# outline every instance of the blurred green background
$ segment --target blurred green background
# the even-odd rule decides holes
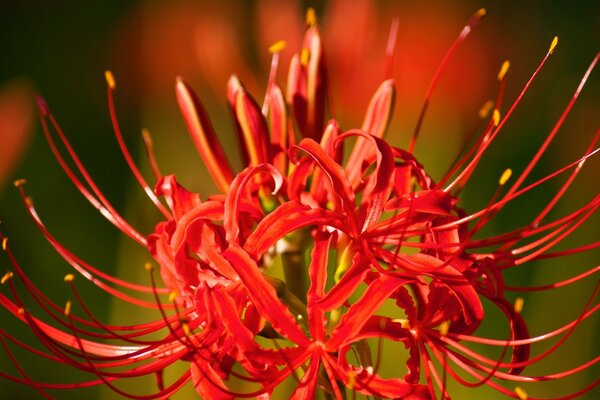
[[[481,7],[487,7],[488,16],[457,53],[433,98],[416,153],[435,178],[439,178],[453,159],[461,141],[477,121],[477,110],[487,99],[495,97],[497,72],[504,58],[512,61],[503,111],[520,90],[556,35],[560,38],[558,48],[464,193],[462,206],[474,212],[487,203],[504,168],[520,171],[556,121],[600,45],[600,3],[596,1],[551,2],[427,1],[416,4],[403,1],[307,2],[265,0],[245,1],[24,1],[0,4],[0,94],[18,92],[27,99],[34,92],[42,93],[99,187],[142,233],[150,233],[158,219],[121,158],[111,130],[103,71],[111,68],[117,80],[116,102],[121,125],[131,151],[147,170],[140,134],[143,126],[152,132],[162,173],[176,173],[183,184],[205,196],[215,191],[198,156],[194,152],[178,113],[173,87],[175,75],[183,75],[200,93],[235,165],[240,167],[233,145],[232,127],[225,106],[225,81],[235,71],[260,101],[268,69],[268,46],[281,37],[289,41],[277,79],[284,86],[289,55],[298,49],[304,9],[314,5],[322,22],[335,94],[336,114],[345,129],[360,123],[369,97],[383,78],[383,55],[390,18],[397,16],[400,22],[394,77],[398,84],[398,102],[390,139],[395,145],[406,146],[429,81],[439,61],[471,14]],[[146,283],[142,266],[149,256],[105,221],[79,194],[56,163],[44,139],[33,104],[26,101],[17,105],[22,112],[22,136],[5,136],[0,130],[0,157],[10,161],[0,175],[0,225],[23,268],[44,293],[61,305],[71,296],[62,278],[70,270],[35,228],[10,181],[27,178],[26,189],[51,232],[73,252],[104,271]],[[600,74],[596,71],[554,143],[533,175],[539,177],[579,157],[600,125]],[[592,280],[547,294],[526,296],[525,313],[535,335],[576,318],[597,280]],[[599,265],[600,252],[596,250],[562,260],[531,265],[508,275],[511,282],[531,285],[549,283]],[[598,317],[584,322],[566,347],[530,373],[541,374],[578,364],[600,354]],[[507,208],[486,228],[485,236],[527,224],[558,187],[558,180]],[[100,290],[79,280],[77,286],[100,320],[126,324],[156,318],[114,302]],[[598,193],[599,160],[592,160],[549,219],[576,209]],[[49,382],[74,381],[84,378],[66,367],[48,364],[16,350],[15,355],[34,378]],[[548,396],[568,392],[600,376],[600,368],[594,367],[575,377],[529,389],[530,395]],[[566,248],[600,240],[600,218],[596,216],[562,246]],[[32,399],[40,397],[32,389],[0,380],[0,399]],[[54,393],[58,399],[110,399],[119,397],[100,388]],[[31,343],[36,341],[19,322],[1,310],[1,327]],[[455,388],[456,398],[503,398],[481,387],[477,392]],[[480,335],[498,336],[495,318],[487,319]],[[5,356],[0,356],[0,370],[16,373]],[[0,274],[8,268],[6,256],[0,254]],[[175,398],[191,398],[192,389]],[[598,389],[586,398],[599,398]]]

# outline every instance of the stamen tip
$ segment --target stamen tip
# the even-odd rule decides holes
[[[148,272],[152,272],[154,268],[152,264],[150,262],[146,262],[144,265],[144,269]]]
[[[64,282],[69,283],[73,282],[75,278],[76,277],[72,274],[66,274],[64,278]]]
[[[498,109],[494,109],[492,119],[493,117],[493,123],[495,127],[499,125],[500,119],[500,113]]]
[[[499,180],[499,184],[502,186],[506,184],[506,183],[510,178],[512,174],[512,170],[510,168],[506,168],[508,169],[505,169],[501,176]]]
[[[497,77],[499,81],[502,81],[507,73],[510,66],[510,62],[509,60],[505,60],[502,65]]]
[[[280,52],[286,47],[286,43],[284,40],[280,40],[278,41],[269,47],[269,51],[271,54]]]
[[[301,65],[305,66],[307,65],[309,61],[310,53],[308,49],[307,48],[303,48],[301,52],[300,59],[300,61]]]
[[[14,181],[13,183],[16,188],[18,188],[22,186],[27,183],[26,179],[22,178]]]
[[[553,38],[553,42],[552,40],[548,53],[551,54],[553,53],[558,43],[558,36],[556,36]]]
[[[517,297],[514,304],[514,309],[515,313],[519,314],[522,312],[524,304],[524,299],[521,297]]]
[[[69,299],[66,303],[64,311],[64,315],[68,317],[70,315],[71,311],[71,302]]]
[[[107,84],[111,90],[115,90],[116,86],[116,82],[114,78],[114,76],[110,70],[106,70],[105,73],[105,77]]]
[[[528,396],[527,392],[523,389],[519,387],[516,387],[515,389],[515,393],[516,393],[520,400],[528,400]]]
[[[479,18],[481,18],[487,15],[487,10],[484,8],[480,8],[476,13],[476,17]]]
[[[4,237],[2,241],[2,250],[5,251],[6,251],[8,242],[8,237]],[[4,283],[3,281],[2,283]]]
[[[187,337],[191,336],[192,332],[188,322],[187,321],[183,321],[185,322],[182,322],[182,329],[184,333]]]
[[[13,275],[13,272],[9,271],[4,274],[5,275],[1,278],[0,283],[1,284],[5,284],[8,280],[12,279]]]
[[[175,291],[172,291],[169,295],[169,302],[172,303],[174,302],[178,295],[179,294]]]
[[[306,12],[305,20],[306,24],[308,27],[312,27],[316,26],[317,22],[316,12],[314,8],[313,7],[309,7]]]
[[[445,336],[448,334],[450,326],[450,321],[445,321],[441,323],[439,330],[440,336]]]
[[[490,100],[489,100],[480,108],[479,113],[479,117],[482,119],[484,119],[488,117],[489,113],[493,107],[494,105],[494,101]]]
[[[17,312],[20,315],[24,315],[25,313],[25,309],[22,307],[20,307]]]

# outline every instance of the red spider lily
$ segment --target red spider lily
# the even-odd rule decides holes
[[[147,249],[159,266],[164,288],[157,287],[153,264],[146,264],[150,285],[131,284],[102,272],[70,252],[50,234],[25,191],[23,179],[15,183],[33,220],[60,255],[85,278],[107,292],[134,305],[159,311],[158,320],[139,325],[111,326],[99,322],[78,293],[72,273],[64,277],[85,316],[73,315],[71,301],[64,308],[55,304],[30,281],[12,253],[6,237],[0,232],[0,239],[13,269],[2,278],[12,295],[0,294],[0,304],[31,328],[46,350],[35,349],[0,327],[0,340],[20,377],[0,371],[0,376],[30,385],[48,399],[48,389],[68,389],[103,384],[123,396],[136,399],[168,398],[190,379],[202,398],[274,397],[284,380],[297,380],[292,399],[314,399],[318,390],[341,400],[351,392],[379,398],[428,399],[450,397],[446,384],[448,376],[468,387],[487,385],[513,398],[528,398],[520,386],[506,387],[498,382],[528,383],[559,379],[581,372],[600,361],[600,355],[579,366],[544,375],[529,375],[526,368],[548,357],[565,344],[576,327],[597,311],[598,266],[564,281],[537,287],[518,287],[505,284],[505,271],[533,260],[567,256],[600,246],[597,240],[575,248],[551,252],[552,248],[582,225],[600,206],[600,194],[573,212],[550,222],[547,217],[589,158],[597,153],[598,131],[581,157],[551,174],[524,186],[527,178],[559,130],[600,57],[596,55],[559,120],[529,164],[506,191],[510,170],[501,175],[497,191],[484,209],[469,213],[458,207],[460,193],[555,48],[556,38],[525,86],[501,118],[500,112],[508,66],[505,62],[499,74],[500,88],[491,118],[483,124],[481,135],[437,183],[413,155],[429,99],[451,56],[486,13],[480,9],[465,26],[435,73],[408,150],[392,147],[383,139],[393,111],[394,81],[385,80],[371,99],[361,128],[342,132],[336,120],[326,122],[328,97],[328,70],[314,13],[310,10],[302,50],[292,58],[285,97],[275,80],[280,44],[273,45],[272,69],[262,107],[234,75],[228,82],[227,94],[246,166],[240,173],[232,170],[203,106],[189,85],[179,77],[176,84],[177,100],[194,143],[221,193],[204,200],[179,184],[173,175],[162,176],[155,160],[149,135],[143,136],[157,184],[152,191],[124,144],[114,106],[115,80],[107,71],[109,108],[117,140],[136,179],[165,218],[150,235],[143,235],[122,218],[95,184],[44,101],[38,98],[42,125],[53,153],[75,186],[114,225]],[[596,286],[583,310],[569,323],[542,335],[532,336],[522,312],[523,298],[511,302],[509,292],[551,290],[586,279],[596,279]],[[538,215],[521,228],[491,237],[476,236],[508,203],[567,172],[568,178]],[[32,380],[13,355],[9,344],[26,349],[39,356],[82,370],[94,378],[80,383],[48,383]],[[407,349],[407,364],[395,366],[392,377],[383,376],[380,351],[373,355],[372,340],[401,343]],[[496,338],[475,336],[490,307],[506,316],[509,334]],[[119,388],[116,381],[155,374],[158,387],[150,394],[131,394]],[[15,276],[53,322],[49,323],[30,312],[15,285]],[[188,362],[189,370],[167,386],[162,372],[177,361]],[[599,379],[556,398],[572,399],[596,387]],[[496,360],[472,347],[473,343],[502,349]],[[560,338],[545,351],[534,354],[531,345],[556,337]],[[278,279],[271,273],[277,262],[283,265],[285,280]],[[233,380],[247,382],[252,389],[244,392],[236,389]],[[348,140],[355,140],[346,158],[343,153]],[[382,308],[387,301],[395,305],[391,314]],[[63,145],[70,159],[64,158],[56,139]],[[154,302],[143,298],[143,293],[152,294]]]

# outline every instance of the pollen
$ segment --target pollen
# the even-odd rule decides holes
[[[114,90],[116,87],[116,82],[114,78],[114,76],[110,70],[106,70],[105,73],[105,78],[108,85],[111,90]]]
[[[500,113],[498,109],[495,109],[493,112],[493,117],[492,115],[493,121],[494,126],[498,126],[500,121]]]
[[[517,297],[514,304],[514,309],[515,313],[519,314],[522,312],[524,303],[524,299],[521,297]]]
[[[484,8],[482,8],[477,11],[476,16],[477,18],[481,18],[487,15],[487,10]]]
[[[21,178],[23,179],[18,179],[13,182],[14,186],[18,188],[22,186],[27,183],[26,179]]]
[[[494,101],[492,100],[488,100],[487,102],[483,104],[479,111],[479,116],[482,120],[483,119],[487,118],[490,112],[494,106]]]
[[[512,170],[510,168],[506,168],[508,169],[505,169],[501,176],[499,180],[499,184],[502,186],[506,184],[506,183],[510,178],[512,174]]]
[[[317,18],[315,9],[311,7],[309,7],[306,12],[305,21],[307,26],[312,27],[316,26],[317,22]]]
[[[64,315],[68,317],[70,315],[71,311],[71,302],[69,299],[66,303],[64,311]]]
[[[76,277],[72,274],[66,274],[64,278],[64,282],[69,283],[73,282],[75,278]]]
[[[556,36],[553,38],[553,42],[552,40],[548,53],[551,54],[553,53],[558,43],[558,36]]]
[[[8,242],[8,237],[4,237],[2,241],[2,250],[5,251],[6,251]]]
[[[278,41],[269,47],[269,52],[272,54],[281,52],[286,46],[287,45],[285,41],[284,40],[280,40]]]
[[[12,279],[13,275],[14,274],[10,271],[8,272],[6,272],[2,278],[1,277],[0,284],[5,284],[8,280]]]
[[[528,399],[528,395],[526,391],[523,389],[519,387],[516,387],[515,389],[515,393],[516,393],[520,400],[526,400]]]
[[[144,269],[149,272],[153,271],[153,266],[150,262],[146,262],[144,265]]]
[[[20,315],[24,315],[25,313],[25,309],[22,307],[20,307],[17,312]]]
[[[441,336],[445,336],[448,334],[450,326],[450,321],[443,321],[445,322],[441,323],[439,330],[439,332]]]
[[[502,65],[497,77],[499,81],[502,81],[507,73],[510,66],[510,62],[509,60],[505,60]]]

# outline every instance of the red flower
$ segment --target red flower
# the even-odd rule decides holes
[[[148,134],[144,138],[157,184],[153,191],[134,163],[121,137],[113,101],[115,78],[107,71],[109,107],[117,139],[134,175],[164,217],[149,236],[142,235],[118,214],[89,176],[42,98],[38,99],[43,129],[57,160],[82,194],[117,227],[148,250],[159,266],[164,289],[156,286],[153,264],[146,264],[151,284],[146,286],[125,282],[97,270],[67,250],[47,231],[20,181],[15,182],[34,221],[59,254],[83,276],[102,289],[134,305],[158,310],[157,321],[133,326],[106,326],[93,315],[77,292],[72,273],[64,277],[85,316],[73,316],[71,302],[60,308],[33,286],[11,252],[5,235],[0,237],[13,268],[1,280],[11,288],[11,296],[0,294],[0,304],[30,327],[47,351],[36,350],[0,327],[0,340],[21,377],[0,372],[3,377],[32,386],[46,398],[48,390],[104,384],[123,396],[138,399],[167,398],[190,379],[202,398],[227,399],[238,397],[270,398],[286,379],[295,378],[294,399],[313,399],[319,390],[342,400],[349,391],[379,398],[427,399],[449,397],[446,385],[447,375],[466,386],[487,385],[511,397],[528,398],[524,389],[501,386],[498,381],[533,382],[564,378],[596,364],[599,356],[580,366],[545,375],[528,375],[526,368],[551,355],[582,321],[597,311],[597,285],[587,305],[572,322],[546,334],[532,337],[521,313],[523,298],[511,302],[509,292],[554,289],[591,277],[600,270],[597,266],[580,275],[543,287],[516,287],[505,284],[505,271],[532,260],[566,256],[600,246],[600,241],[552,253],[548,251],[575,230],[600,207],[600,194],[576,211],[551,222],[546,217],[595,150],[599,130],[582,157],[550,175],[523,186],[568,113],[600,56],[595,58],[560,119],[528,166],[508,189],[504,190],[512,172],[506,169],[487,207],[469,214],[459,207],[459,194],[557,44],[555,40],[523,90],[501,118],[500,112],[508,63],[501,68],[499,94],[480,137],[437,183],[413,155],[429,98],[450,57],[486,13],[480,9],[464,27],[434,76],[408,150],[392,147],[383,138],[393,111],[394,81],[384,81],[371,100],[361,129],[342,131],[335,120],[326,121],[328,97],[327,66],[313,10],[308,13],[303,49],[292,58],[285,99],[275,80],[280,44],[273,45],[272,69],[263,106],[256,102],[235,76],[229,80],[227,94],[246,166],[240,173],[232,170],[203,106],[188,84],[179,78],[176,84],[177,98],[191,137],[221,193],[204,200],[181,186],[173,175],[161,176]],[[497,236],[481,237],[480,231],[508,203],[567,171],[571,175],[538,215],[521,228]],[[9,342],[50,360],[69,365],[95,376],[90,381],[67,384],[41,383],[30,378],[12,354]],[[508,333],[495,339],[475,336],[487,313],[494,307],[508,320]],[[390,377],[382,373],[382,342],[400,342],[406,349],[406,365],[396,364]],[[116,380],[156,374],[157,387],[153,394],[131,394],[112,384]],[[57,325],[48,324],[30,313],[13,282],[14,274]],[[174,383],[164,384],[163,371],[177,361],[189,362],[190,368]],[[470,346],[472,342],[502,348],[500,357],[492,359]],[[560,340],[542,353],[532,353],[530,345],[562,334]],[[598,380],[557,398],[573,398],[596,387]],[[153,294],[154,303],[128,294],[125,290]],[[254,389],[242,391],[230,382],[245,381]],[[58,152],[56,136],[67,150],[69,162]],[[283,280],[272,272],[278,264],[283,266]],[[355,140],[346,159],[343,153],[349,140]]]

